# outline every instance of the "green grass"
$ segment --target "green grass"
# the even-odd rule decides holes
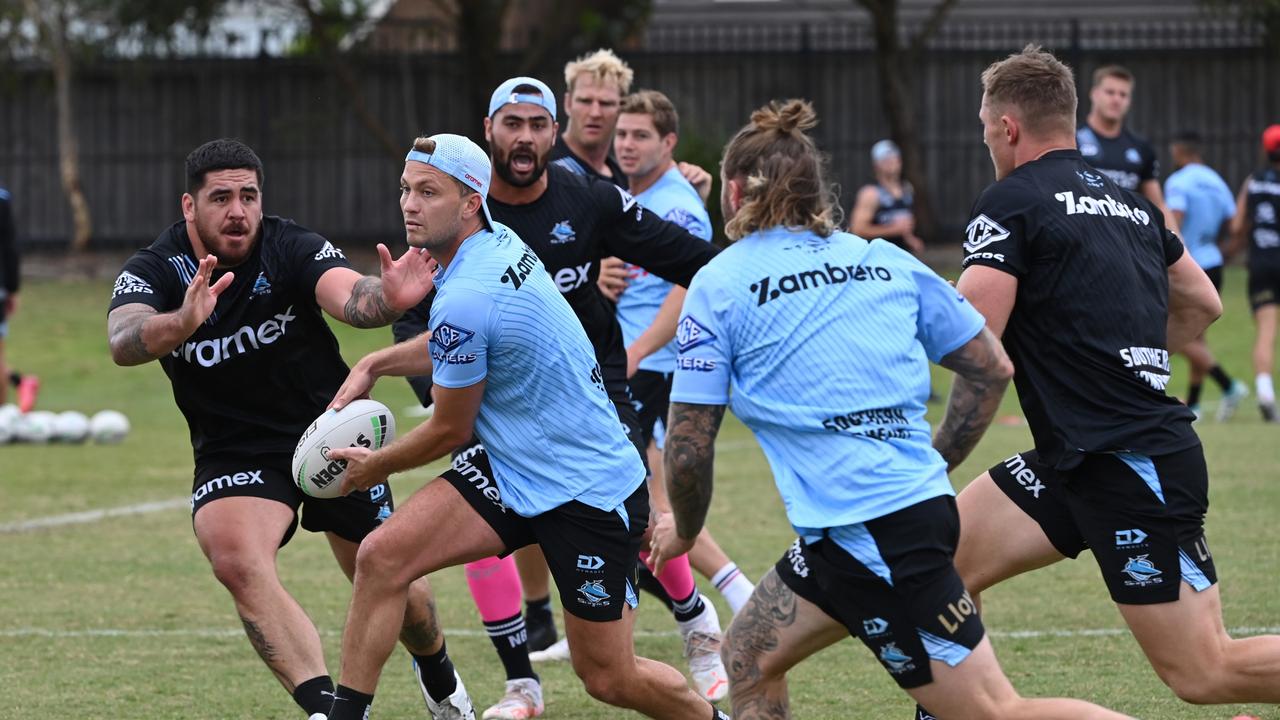
[[[229,597],[212,577],[191,532],[186,508],[38,531],[0,534],[0,718],[299,718],[301,714],[259,661],[241,633]],[[134,432],[124,444],[112,447],[0,446],[0,524],[70,512],[184,497],[191,489],[191,456],[185,424],[174,406],[167,380],[156,365],[121,370],[110,363],[105,342],[106,282],[29,283],[8,344],[9,360],[42,376],[41,406],[51,410],[116,408],[129,414]],[[1194,707],[1180,703],[1160,684],[1128,635],[1011,638],[1008,631],[1118,629],[1123,627],[1088,555],[1005,583],[985,595],[986,620],[1006,671],[1025,695],[1067,694],[1087,698],[1143,718],[1229,718],[1241,712],[1276,719],[1276,710],[1262,707]],[[1274,578],[1279,565],[1280,532],[1272,517],[1280,505],[1278,429],[1261,424],[1250,400],[1231,424],[1200,423],[1212,475],[1209,535],[1221,578],[1227,627],[1280,626]],[[752,578],[761,576],[792,539],[764,460],[747,430],[730,418],[722,431],[711,525],[721,543]],[[793,713],[800,718],[909,718],[911,705],[862,645],[849,639],[800,666],[792,674]],[[338,640],[350,589],[320,539],[301,532],[280,554],[281,575],[322,631],[331,668],[337,671]],[[466,591],[461,569],[433,576],[451,653],[481,708],[496,699],[501,689],[502,671]],[[1227,314],[1211,332],[1210,340],[1227,370],[1246,380],[1252,331],[1242,296],[1243,274],[1228,272]],[[626,718],[588,698],[565,664],[540,668],[547,687],[548,718]],[[379,688],[376,718],[423,717],[404,652],[396,651]],[[651,600],[640,607],[638,652],[683,667],[670,618]],[[1030,444],[1025,426],[995,426],[954,478],[959,486],[991,464]],[[389,341],[389,332],[343,329],[338,332],[350,360]],[[414,422],[401,411],[413,402],[405,383],[388,380],[374,394],[398,413],[402,432]],[[402,499],[434,474],[420,470],[395,479],[395,491]],[[1172,389],[1183,392],[1186,366],[1179,364]],[[1216,404],[1217,388],[1206,388],[1206,404]],[[1017,413],[1012,394],[1002,412]],[[946,372],[937,373],[937,386],[946,388]]]

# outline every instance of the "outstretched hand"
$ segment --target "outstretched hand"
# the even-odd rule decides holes
[[[186,290],[183,303],[180,309],[184,327],[192,333],[206,320],[210,317],[216,308],[217,300],[221,293],[227,289],[234,280],[234,273],[228,272],[210,286],[209,280],[217,262],[216,256],[209,255],[199,261],[197,272]]]
[[[397,259],[393,260],[390,251],[385,245],[380,243],[376,246],[380,261],[380,272],[384,298],[388,306],[399,312],[403,312],[419,304],[434,287],[434,274],[438,264],[425,249],[410,247]]]

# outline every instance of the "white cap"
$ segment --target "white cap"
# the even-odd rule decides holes
[[[429,154],[412,148],[405,158],[405,162],[416,161],[436,168],[460,181],[480,194],[484,217],[490,229],[494,229],[494,223],[487,206],[487,199],[491,178],[491,164],[489,156],[475,143],[466,137],[454,134],[438,134],[430,137],[435,143],[435,151]]]

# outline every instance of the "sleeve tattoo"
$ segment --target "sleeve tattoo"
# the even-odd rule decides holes
[[[688,404],[675,402],[671,404],[664,456],[667,490],[675,517],[678,535],[687,539],[695,537],[703,526],[712,496],[713,480],[714,441],[724,414],[725,406]]]
[[[142,336],[144,327],[148,319],[156,315],[155,311],[149,308],[126,309],[113,311],[108,317],[109,345],[117,362],[123,365],[139,365],[155,359],[159,356],[148,351]]]
[[[1009,362],[999,341],[988,329],[984,328],[978,336],[942,359],[940,364],[956,373],[948,404],[940,427],[933,442],[934,447],[947,462],[949,472],[967,457],[988,428],[999,406],[1010,377]]]
[[[368,328],[385,326],[398,318],[401,314],[386,304],[381,279],[366,276],[358,279],[352,288],[350,297],[344,307],[344,315],[347,323],[358,328]]]

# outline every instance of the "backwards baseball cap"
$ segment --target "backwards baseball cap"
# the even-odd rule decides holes
[[[1275,153],[1280,150],[1280,124],[1273,124],[1265,129],[1262,135],[1262,142],[1264,149],[1267,153]]]
[[[557,107],[554,94],[546,84],[532,77],[522,76],[508,79],[498,86],[492,95],[489,105],[488,117],[492,118],[502,107],[509,104],[524,103],[529,103],[542,107],[548,111],[552,120],[556,120]],[[537,89],[540,95],[536,95],[528,92],[517,93],[515,89],[522,86],[530,86]]]
[[[898,147],[892,140],[884,139],[875,143],[871,149],[871,158],[873,163],[877,163],[891,156],[900,156],[900,152]]]
[[[487,205],[487,195],[490,187],[491,175],[491,164],[489,156],[475,143],[466,137],[454,134],[438,134],[429,137],[435,144],[434,152],[426,153],[412,148],[405,158],[406,162],[413,161],[432,166],[451,176],[480,194],[484,218],[490,229],[494,229],[494,223]]]

